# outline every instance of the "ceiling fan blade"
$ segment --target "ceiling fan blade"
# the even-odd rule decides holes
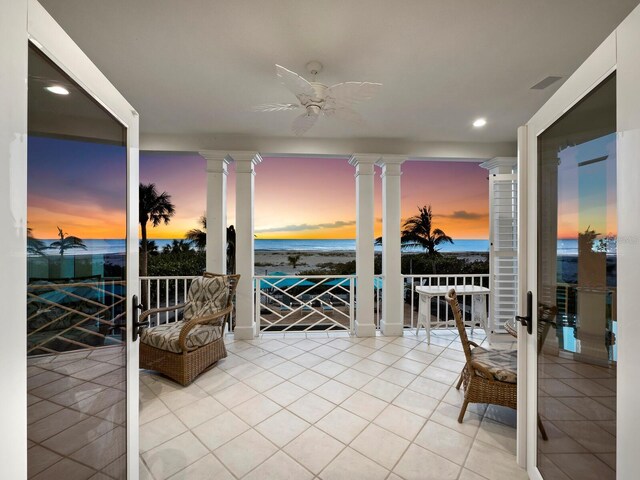
[[[339,107],[337,108],[327,108],[323,109],[322,111],[326,116],[333,117],[353,123],[365,127],[366,123],[361,114],[354,110],[348,107]]]
[[[297,117],[294,121],[292,125],[292,130],[294,134],[298,136],[303,135],[307,131],[315,124],[318,119],[318,114],[310,114],[306,112],[301,115]]]
[[[300,105],[296,104],[273,103],[275,104],[263,104],[252,107],[252,111],[259,112],[268,112],[285,111],[294,110],[300,108]]]
[[[290,91],[300,100],[302,101],[301,97],[312,98],[315,94],[314,90],[310,83],[298,74],[276,64],[276,69],[277,75],[283,85]]]
[[[375,96],[380,90],[383,85],[379,83],[363,82],[344,82],[332,86],[327,89],[325,100],[329,105],[336,108],[340,106],[348,106],[369,100]]]

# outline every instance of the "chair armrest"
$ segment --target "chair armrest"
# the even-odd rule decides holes
[[[173,306],[169,307],[165,307],[147,310],[142,313],[137,321],[141,322],[145,321],[148,316],[155,314],[170,311],[181,309],[185,308],[185,304],[180,304]]]
[[[473,341],[470,341],[469,339],[468,343],[472,346],[475,347],[479,347],[479,345]]]
[[[216,323],[222,324],[225,318],[232,310],[234,306],[230,306],[212,315],[205,316],[192,319],[185,323],[180,332],[179,338],[178,340],[180,349],[184,352],[187,352],[191,350],[186,345],[186,339],[190,331],[197,325],[205,323],[211,323],[216,319],[220,320]]]
[[[495,381],[497,381],[492,373],[485,367],[484,366],[472,361],[470,364],[471,368],[478,371],[482,373],[484,378],[489,379]]]

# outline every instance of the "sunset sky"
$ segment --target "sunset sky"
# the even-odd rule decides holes
[[[88,239],[125,238],[125,184],[126,164],[124,148],[104,144],[45,138],[32,136],[29,140],[29,180],[28,221],[37,238],[49,239],[57,237],[57,226],[61,226],[66,233]],[[326,239],[355,238],[355,189],[354,168],[343,158],[266,158],[256,167],[255,188],[255,222],[256,238],[285,238]],[[402,219],[417,213],[417,206],[432,204],[435,224],[455,239],[486,239],[488,235],[488,197],[487,172],[475,163],[463,163],[408,161],[402,165]],[[160,191],[168,191],[176,208],[176,214],[169,225],[149,229],[149,238],[183,238],[186,231],[198,226],[198,219],[205,211],[206,183],[205,160],[196,153],[163,153],[142,151],[140,155],[140,182],[155,183]],[[230,164],[228,181],[228,224],[235,224],[235,170]],[[380,169],[376,167],[375,188],[376,235],[381,235],[382,221]]]

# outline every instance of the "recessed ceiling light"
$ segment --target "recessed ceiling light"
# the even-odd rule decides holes
[[[487,122],[485,118],[478,118],[473,122],[473,126],[477,128],[485,126]]]
[[[64,87],[58,85],[55,85],[51,86],[45,87],[46,90],[52,93],[59,95],[67,95],[69,94],[69,90]]]

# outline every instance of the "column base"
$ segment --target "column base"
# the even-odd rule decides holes
[[[234,335],[235,339],[242,340],[251,340],[255,338],[255,326],[239,326],[236,324],[234,331]]]
[[[404,331],[404,325],[401,323],[395,323],[387,322],[383,319],[381,319],[380,327],[381,331],[384,336],[402,336]]]
[[[355,324],[355,332],[356,336],[361,337],[372,337],[376,335],[376,328],[375,324],[371,323],[359,323],[356,319]]]

